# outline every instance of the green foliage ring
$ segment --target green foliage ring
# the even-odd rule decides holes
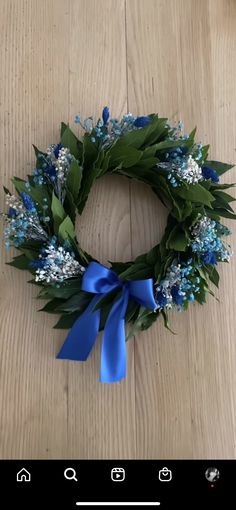
[[[86,132],[80,140],[65,123],[61,124],[60,144],[50,147],[46,153],[35,148],[36,168],[26,181],[14,176],[13,183],[18,196],[13,195],[5,188],[9,209],[5,216],[6,222],[6,247],[12,245],[21,253],[9,264],[20,269],[29,270],[33,276],[32,282],[40,287],[39,298],[49,300],[41,311],[62,315],[54,328],[70,328],[87,307],[94,296],[80,289],[83,273],[94,258],[83,250],[75,233],[76,212],[81,215],[94,182],[104,175],[122,175],[129,179],[135,179],[149,185],[154,193],[168,209],[167,225],[161,242],[149,251],[128,262],[111,262],[111,268],[124,280],[153,279],[157,307],[155,311],[147,309],[131,299],[126,312],[126,321],[132,324],[129,336],[149,327],[159,316],[163,317],[165,326],[168,327],[168,310],[173,309],[187,309],[190,301],[205,302],[207,293],[211,293],[210,282],[218,286],[219,278],[216,266],[219,261],[228,261],[231,253],[229,248],[223,244],[222,237],[231,232],[219,222],[223,218],[236,219],[230,204],[234,199],[225,190],[233,185],[220,182],[220,176],[233,166],[208,160],[209,145],[203,146],[195,142],[196,128],[187,136],[178,128],[171,127],[165,119],[153,114],[144,117],[124,116],[121,120],[109,119],[109,110],[104,108],[102,118],[95,123],[91,117],[83,123],[78,118]],[[104,329],[107,317],[120,292],[116,289],[100,299],[96,307],[101,310],[100,330]],[[62,261],[56,262],[55,254],[61,248]],[[53,264],[62,265],[58,270],[48,262],[53,253]],[[46,250],[51,243],[51,254]]]

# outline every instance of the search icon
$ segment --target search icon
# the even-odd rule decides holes
[[[76,477],[76,472],[74,468],[69,468],[65,469],[64,473],[64,477],[68,480],[73,480],[77,482],[78,482],[78,479]]]

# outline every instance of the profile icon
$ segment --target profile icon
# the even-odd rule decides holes
[[[206,479],[211,483],[215,483],[219,478],[220,477],[220,473],[218,469],[214,467],[210,467],[206,470],[205,475]]]

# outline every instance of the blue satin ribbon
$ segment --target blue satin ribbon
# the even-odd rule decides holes
[[[144,307],[151,309],[156,309],[156,304],[153,292],[153,279],[130,281],[122,281],[114,271],[96,262],[91,262],[88,267],[82,279],[82,290],[95,294],[89,305],[82,315],[77,320],[68,334],[57,358],[82,361],[86,360],[90,353],[98,335],[100,323],[100,309],[94,310],[97,303],[103,296],[112,291],[119,288],[121,289],[121,295],[114,303],[107,318],[104,330],[101,355],[101,362],[100,381],[109,383],[118,381],[126,376],[126,352],[125,329],[125,315],[130,297]]]

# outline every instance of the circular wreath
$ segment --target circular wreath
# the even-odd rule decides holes
[[[17,194],[12,194],[5,188],[8,211],[5,215],[5,247],[14,246],[22,253],[9,264],[15,267],[29,270],[33,276],[33,282],[40,286],[39,298],[50,300],[41,310],[62,315],[54,328],[71,329],[58,355],[60,359],[86,360],[100,330],[104,330],[101,357],[101,381],[106,382],[118,381],[125,376],[126,368],[125,340],[139,331],[149,328],[161,315],[168,329],[168,310],[187,310],[189,303],[194,300],[203,305],[207,293],[214,294],[209,287],[210,281],[218,287],[219,277],[216,267],[219,261],[230,261],[231,247],[223,242],[223,237],[230,234],[229,229],[220,222],[221,217],[236,219],[230,203],[234,198],[224,191],[234,185],[220,183],[220,176],[233,166],[208,159],[209,145],[203,146],[194,141],[196,128],[188,135],[184,135],[182,123],[172,128],[165,118],[159,118],[157,114],[142,116],[124,115],[121,120],[110,118],[109,109],[105,107],[99,120],[89,116],[83,123],[78,115],[74,119],[85,131],[82,139],[77,138],[68,125],[62,123],[60,144],[50,145],[45,153],[35,147],[36,167],[26,181],[14,176],[13,181]],[[102,265],[82,249],[75,233],[76,210],[81,216],[94,181],[106,174],[118,174],[148,184],[156,195],[168,209],[169,213],[165,232],[161,242],[149,251],[128,262],[110,262],[109,268]],[[125,322],[132,323],[127,338],[125,334]]]

